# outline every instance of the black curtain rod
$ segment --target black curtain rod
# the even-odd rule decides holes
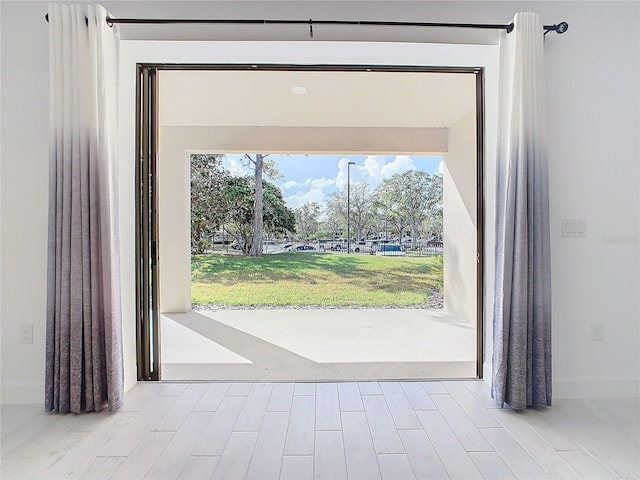
[[[485,24],[463,23],[421,22],[370,21],[332,20],[301,20],[233,19],[171,19],[151,18],[147,19],[135,18],[118,18],[106,17],[106,23],[110,26],[117,24],[229,24],[261,24],[265,25],[276,24],[309,25],[311,38],[313,34],[313,25],[345,25],[368,26],[390,26],[413,27],[443,27],[504,30],[508,33],[513,30],[515,24]],[[544,35],[552,31],[563,35],[568,29],[568,25],[565,21],[554,25],[543,25]],[[48,23],[48,13],[45,17]]]

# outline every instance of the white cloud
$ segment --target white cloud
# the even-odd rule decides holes
[[[338,163],[338,171],[335,178],[335,185],[339,188],[343,188],[347,183],[347,168],[349,160],[343,156]]]
[[[284,182],[283,186],[283,189],[289,189],[297,187],[304,185],[296,181],[291,180]]]
[[[389,178],[395,174],[404,172],[410,170],[414,170],[415,166],[413,160],[410,156],[403,155],[401,156],[396,156],[394,161],[384,165],[380,171],[380,178],[383,180]]]
[[[335,185],[335,179],[328,179],[323,176],[319,178],[308,178],[304,183],[304,185],[309,186],[313,188],[319,189],[323,189],[326,187]]]
[[[355,183],[367,183],[373,187],[374,187],[379,183],[382,178],[382,169],[387,165],[386,156],[382,155],[374,155],[366,157],[361,168],[357,164],[352,167],[365,178],[360,179],[358,174],[353,179]]]
[[[437,169],[437,173],[442,174],[443,174],[444,166],[444,160],[441,160],[438,165]]]
[[[371,155],[366,157],[363,163],[352,165],[350,174],[352,183],[367,183],[370,187],[375,188],[383,181],[398,173],[402,173],[408,170],[413,170],[416,168],[411,157],[406,155],[398,155],[388,160],[388,156],[382,155]],[[347,183],[347,171],[349,159],[345,158],[341,158],[338,164],[338,172],[336,176],[335,183],[338,188],[344,188]]]
[[[286,204],[291,208],[297,208],[308,202],[316,202],[322,205],[326,199],[327,189],[335,186],[335,179],[328,179],[323,176],[318,178],[308,178],[303,182],[299,182],[289,181],[284,183],[284,188],[289,188],[300,187],[297,192],[284,197]]]
[[[253,175],[253,170],[250,166],[246,164],[241,160],[237,158],[231,157],[225,157],[228,162],[228,169],[231,175],[237,177],[241,177],[249,175]]]
[[[297,208],[308,202],[316,202],[322,204],[325,199],[325,194],[322,188],[312,188],[305,192],[301,192],[293,195],[284,197],[285,202],[289,208]]]

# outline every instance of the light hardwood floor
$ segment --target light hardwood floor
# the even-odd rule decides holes
[[[2,406],[0,478],[10,478],[213,479],[425,479],[467,478],[508,479],[579,478],[583,479],[640,478],[640,399],[590,400],[558,400],[552,408],[518,413],[494,407],[483,381],[447,381],[439,382],[295,383],[139,383],[127,394],[124,408],[116,414],[46,415],[38,405]]]

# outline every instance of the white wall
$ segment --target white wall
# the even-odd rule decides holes
[[[197,16],[201,8],[209,17],[264,17],[297,16],[301,18],[438,19],[444,21],[504,22],[519,10],[537,11],[545,24],[567,20],[571,28],[564,36],[548,35],[545,43],[551,196],[554,313],[553,346],[555,394],[559,396],[596,396],[637,394],[640,375],[639,244],[639,110],[639,6],[637,2],[288,2],[103,2],[116,16]],[[48,48],[45,2],[7,2],[1,2],[1,99],[2,103],[1,182],[1,360],[2,402],[42,401],[44,358],[47,206]],[[589,236],[585,239],[562,239],[559,234],[561,218],[587,218]],[[17,338],[20,324],[34,324],[34,345],[18,345]],[[603,322],[604,342],[589,341],[591,323]],[[319,59],[331,63],[338,53],[355,62],[359,57],[346,55],[340,45]],[[122,38],[154,34],[151,28],[128,27]],[[411,58],[409,53],[393,53],[398,64]],[[314,42],[306,41],[297,51],[301,57]],[[488,215],[487,240],[490,248],[492,215]],[[128,369],[131,365],[131,343],[125,346]],[[491,152],[487,152],[487,173],[491,179]],[[237,37],[241,29],[217,30]],[[298,38],[295,28],[282,36]],[[281,62],[291,58],[290,52],[282,52]],[[386,29],[377,39],[393,36]],[[489,270],[486,282],[491,287],[492,275]],[[132,246],[132,237],[122,239]],[[488,180],[488,193],[494,187]],[[490,337],[485,340],[490,350]]]
[[[553,360],[555,395],[562,396],[640,394],[640,311],[638,302],[640,251],[638,242],[639,226],[639,168],[640,148],[638,143],[640,106],[639,85],[639,2],[620,3],[610,2],[586,3],[550,6],[549,10],[557,19],[561,16],[570,23],[570,30],[561,38],[549,39],[546,47],[547,113],[548,120],[553,308]],[[562,218],[583,218],[587,220],[588,235],[586,239],[560,238],[560,227]],[[590,341],[590,329],[593,322],[602,322],[604,329],[604,342]],[[625,242],[608,244],[606,238],[624,238]],[[603,29],[604,24],[616,27]]]
[[[2,259],[0,320],[1,324],[1,370],[2,402],[44,400],[44,323],[46,304],[46,272],[48,177],[48,32],[43,16],[46,11],[46,2],[20,4],[2,3],[1,48],[1,105],[2,128],[1,161],[1,255]],[[34,343],[29,345],[18,344],[20,326],[34,324]]]
[[[186,150],[199,148],[191,142],[185,144],[184,139],[193,129],[187,127],[176,135],[171,128],[162,127],[159,134],[158,170],[159,192],[159,307],[161,313],[183,313],[191,310],[191,240],[190,171],[190,153]]]
[[[455,314],[458,319],[475,327],[477,319],[476,311],[477,307],[477,199],[476,176],[477,169],[476,140],[476,112],[475,107],[449,128],[449,144],[448,153],[444,158],[443,186],[444,200],[444,294],[445,308]]]

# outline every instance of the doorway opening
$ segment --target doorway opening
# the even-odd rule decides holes
[[[156,169],[149,167],[150,222],[148,239],[151,258],[148,319],[140,328],[139,349],[150,351],[151,379],[323,380],[460,378],[481,377],[481,302],[482,268],[480,255],[482,236],[482,69],[449,69],[324,66],[320,67],[215,65],[209,66],[146,66],[152,94],[147,106],[151,128],[148,138]],[[275,152],[293,156],[308,152],[326,155],[407,158],[428,154],[442,157],[443,207],[453,214],[444,216],[440,248],[446,265],[442,278],[444,309],[427,315],[418,309],[359,308],[287,309],[272,308],[230,309],[215,305],[206,312],[192,310],[189,165],[193,155],[224,151],[230,158],[249,152]],[[314,247],[310,238],[275,245],[314,248],[343,246],[343,239],[356,243],[344,246],[351,256],[362,253],[353,250],[371,248],[372,238],[355,238],[353,230],[348,238],[317,238]],[[429,241],[435,238],[409,240],[401,228],[396,239],[404,254],[403,242]],[[171,349],[190,352],[180,360],[171,356]],[[213,100],[202,100],[204,91],[218,91]],[[177,343],[192,339],[191,347],[176,348]],[[312,93],[318,98],[302,102],[300,98]],[[308,90],[303,96],[294,91],[294,86]],[[214,233],[221,241],[225,245],[224,231]],[[254,107],[250,116],[242,101]],[[444,85],[451,94],[444,99]],[[381,231],[368,237],[380,237]]]
[[[191,242],[191,301],[193,309],[208,310],[216,308],[418,308],[441,309],[443,305],[443,157],[410,155],[225,154],[192,154],[190,158]],[[262,177],[262,202],[260,215],[256,212],[256,176]],[[261,217],[262,223],[256,236],[256,223]],[[259,155],[261,164],[254,160]]]

